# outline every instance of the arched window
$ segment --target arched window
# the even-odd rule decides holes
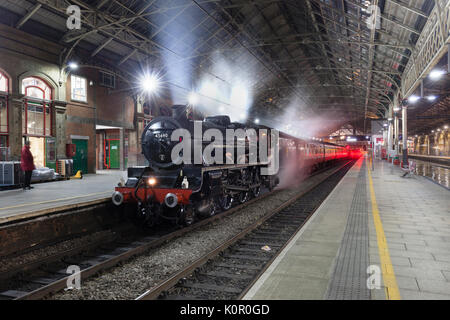
[[[25,96],[25,102],[24,104],[22,121],[23,125],[23,131],[24,135],[39,136],[52,136],[52,110],[51,106],[52,94],[52,89],[46,82],[39,78],[35,77],[27,77],[22,82],[22,92]]]
[[[8,97],[7,95],[9,91],[9,78],[5,74],[0,71],[0,161],[8,160],[8,156],[9,152],[8,147],[9,147],[8,140],[9,127],[8,122]]]
[[[9,92],[9,80],[7,76],[0,71],[0,92],[7,93]]]

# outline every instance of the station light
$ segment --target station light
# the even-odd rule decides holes
[[[149,93],[153,93],[157,91],[160,85],[160,81],[156,75],[147,75],[141,79],[141,86],[143,89],[144,90]]]
[[[393,108],[394,112],[397,112],[401,110],[401,108],[397,106],[398,107],[395,107]]]
[[[433,95],[429,96],[426,97],[428,101],[433,101],[437,99],[437,97]]]
[[[71,70],[75,70],[79,68],[77,67],[79,67],[77,63],[73,62],[70,62],[68,65],[68,66]]]
[[[188,103],[191,105],[196,105],[198,103],[199,99],[198,94],[194,92],[191,92],[189,95],[188,99]]]
[[[255,124],[259,124],[260,122],[261,121],[257,118],[254,120]]]
[[[413,95],[414,96],[410,96],[408,100],[409,102],[414,103],[418,101],[419,99],[420,101],[420,97]]]
[[[445,125],[444,128],[446,130],[450,127],[447,125]]]
[[[432,80],[439,80],[445,73],[445,71],[441,70],[432,70],[434,71],[430,72],[430,75],[429,75]]]
[[[388,118],[388,120],[389,122],[393,120],[393,118]]]

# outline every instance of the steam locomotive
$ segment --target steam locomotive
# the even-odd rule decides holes
[[[279,184],[283,172],[288,172],[289,177],[307,175],[339,159],[349,157],[349,152],[343,147],[335,145],[302,140],[274,130],[265,126],[232,122],[228,116],[207,117],[201,122],[191,120],[189,106],[178,105],[172,107],[173,117],[156,117],[145,128],[142,135],[142,152],[149,163],[147,167],[128,167],[128,179],[125,184],[119,184],[112,196],[113,203],[118,206],[132,206],[135,216],[143,225],[153,226],[167,219],[179,225],[190,225],[198,219],[212,216],[219,212],[229,210],[234,203],[244,203],[253,197],[258,197],[263,187],[272,190]],[[279,166],[279,170],[272,169]]]

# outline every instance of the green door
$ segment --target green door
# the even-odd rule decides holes
[[[110,165],[110,169],[120,169],[120,141],[118,140],[109,140],[109,147]]]
[[[85,140],[73,139],[72,142],[76,147],[76,153],[73,159],[73,173],[75,174],[80,170],[84,173],[82,174],[88,173],[88,140]]]

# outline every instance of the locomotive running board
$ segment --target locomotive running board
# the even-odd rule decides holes
[[[226,185],[223,187],[229,190],[240,191],[249,191],[254,188],[259,187],[262,185],[260,184],[255,184],[247,187],[237,186],[230,185],[228,186]]]
[[[255,164],[245,164],[227,165],[222,166],[204,167],[202,168],[202,172],[215,171],[219,170],[234,169],[239,169],[254,166],[263,166],[271,164],[269,163],[257,163]]]

